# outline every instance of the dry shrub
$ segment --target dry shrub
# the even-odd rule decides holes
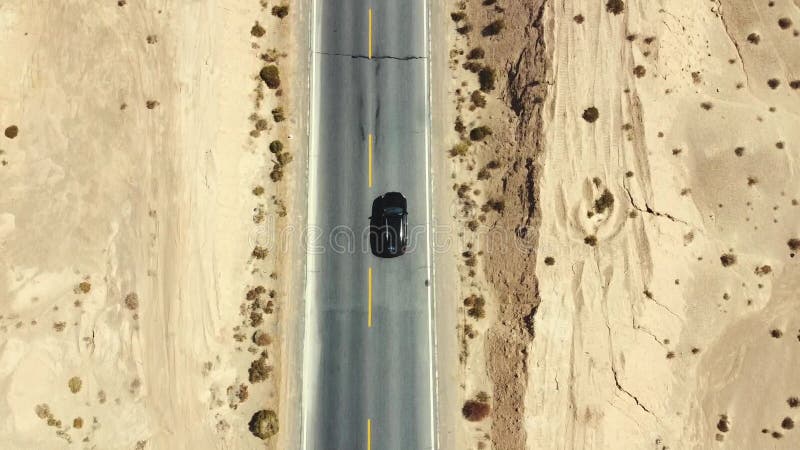
[[[48,417],[52,417],[52,414],[49,409],[49,405],[45,403],[46,404],[40,404],[36,405],[35,410],[36,415],[41,419],[44,419]]]
[[[68,381],[68,386],[71,392],[75,393],[79,392],[82,386],[82,381],[79,377],[75,376],[71,377]]]
[[[461,116],[457,116],[455,120],[454,126],[454,130],[460,135],[466,131],[466,127],[463,122],[463,118]]]
[[[261,260],[265,259],[268,255],[269,253],[267,248],[260,246],[256,246],[253,250],[251,254],[254,258]]]
[[[262,68],[259,74],[260,77],[270,89],[277,89],[280,85],[280,81],[279,70],[276,65],[267,65]]]
[[[498,35],[505,27],[505,23],[503,19],[497,19],[488,24],[481,32],[482,36],[486,37]]]
[[[701,105],[701,108],[707,111],[712,109],[713,108],[713,104],[710,102],[701,102],[700,107]]]
[[[276,164],[277,165],[274,165],[272,170],[270,173],[270,178],[273,182],[277,182],[283,179],[283,172],[281,166]]]
[[[455,22],[459,22],[465,19],[466,17],[466,13],[462,11],[455,11],[457,12],[452,12],[450,15],[451,19]]]
[[[739,157],[743,156],[745,149],[742,147],[738,147],[734,149],[734,151],[735,155]]]
[[[256,327],[262,324],[263,322],[263,315],[258,312],[254,311],[250,313],[250,324],[252,327]]]
[[[463,303],[467,310],[467,314],[471,317],[477,319],[484,318],[486,314],[485,309],[485,299],[481,296],[473,294],[468,297],[464,299]]]
[[[772,338],[778,339],[782,337],[783,333],[781,330],[777,329],[773,329],[769,331]]]
[[[485,50],[481,47],[475,47],[469,51],[467,55],[467,59],[473,60],[478,59],[483,59],[485,55]]]
[[[477,422],[487,418],[491,410],[490,404],[476,400],[467,400],[462,407],[462,414],[465,419],[472,422]]]
[[[717,429],[723,433],[727,433],[730,429],[730,424],[729,420],[727,416],[723,414],[722,416],[721,414],[717,425]]]
[[[146,103],[146,108],[151,110],[155,108],[161,104],[158,101],[154,100],[147,100]]]
[[[727,253],[720,256],[720,260],[723,267],[728,267],[735,264],[737,262],[737,258],[735,254]]]
[[[158,40],[156,35],[148,35],[146,38],[146,42],[149,44],[154,44],[158,42]]]
[[[471,95],[470,98],[472,102],[476,107],[480,107],[482,108],[486,106],[486,100],[484,96],[481,92],[480,90],[474,90]]]
[[[609,0],[606,4],[606,8],[607,12],[617,15],[623,12],[625,6],[623,0]]]
[[[261,439],[265,440],[275,435],[279,430],[278,416],[273,410],[260,410],[253,415],[248,425],[248,427],[252,434]]]
[[[792,396],[794,397],[790,397],[787,399],[787,403],[790,408],[797,408],[800,404],[800,399],[797,397]]]
[[[91,284],[85,281],[78,284],[73,291],[78,294],[85,294],[90,292],[91,288]]]
[[[284,111],[282,107],[277,107],[273,109],[272,109],[271,113],[274,121],[277,123],[281,122],[285,120],[285,116]]]
[[[748,42],[754,45],[758,45],[760,41],[760,36],[756,33],[750,33],[746,38]]]
[[[249,301],[253,301],[258,299],[261,295],[265,293],[266,291],[264,287],[259,285],[254,288],[249,290],[246,295],[246,299]]]
[[[550,256],[546,257],[545,256],[544,263],[549,266],[553,266],[555,264],[555,260],[554,257]]]
[[[614,202],[614,196],[606,188],[601,195],[594,203],[594,209],[596,213],[600,214],[604,213],[606,209],[610,209],[613,208]]]
[[[646,69],[645,67],[641,65],[636,65],[633,70],[633,74],[638,78],[640,78],[644,77],[646,73]]]
[[[793,80],[789,82],[789,86],[793,89],[798,90],[796,89],[800,89],[800,80]]]
[[[777,89],[780,85],[780,80],[779,80],[775,78],[772,78],[767,81],[768,86],[772,89]]]
[[[257,330],[253,335],[252,339],[253,343],[259,346],[266,346],[270,345],[272,341],[271,337],[267,333],[260,330]]]
[[[573,19],[577,24],[582,24],[584,21],[584,17],[582,14],[578,14],[574,16]]]
[[[259,38],[263,36],[265,34],[265,30],[260,24],[257,20],[252,28],[250,32],[252,36]]]
[[[275,154],[279,153],[283,150],[283,146],[282,142],[278,140],[273,140],[269,145],[269,149],[271,153]]]
[[[794,428],[794,423],[793,419],[789,417],[785,417],[781,422],[781,426],[783,429],[790,430]]]
[[[503,199],[490,199],[481,207],[482,211],[487,212],[493,210],[499,213],[503,213],[505,205]]]
[[[597,245],[597,237],[594,235],[589,235],[584,238],[584,243],[588,245],[593,247]]]
[[[800,239],[798,238],[792,238],[787,241],[787,244],[791,251],[796,251],[800,250]]]
[[[264,189],[263,186],[259,186],[261,185],[257,186],[252,189],[252,194],[256,196],[260,196],[264,193]]]
[[[134,311],[138,309],[139,304],[138,295],[135,293],[130,293],[125,296],[124,302],[125,306],[130,310]]]
[[[287,152],[282,152],[277,154],[277,159],[278,163],[282,166],[284,166],[291,162],[293,158],[291,154]]]
[[[466,35],[471,32],[473,28],[471,24],[467,23],[466,24],[456,29],[457,32],[462,35]]]
[[[474,253],[470,251],[466,251],[462,253],[462,257],[465,259],[464,264],[468,267],[475,267],[477,264],[477,259]]]
[[[4,132],[5,136],[10,139],[14,139],[18,134],[18,128],[16,125],[12,125],[8,127],[7,127]]]
[[[77,429],[81,429],[83,425],[83,419],[80,417],[75,417],[73,421],[73,428]]]
[[[289,6],[287,5],[281,5],[277,6],[274,6],[271,11],[272,15],[278,17],[279,19],[283,19],[284,18],[288,15],[289,11]]]
[[[266,355],[262,353],[260,358],[252,362],[250,368],[248,369],[249,377],[249,381],[252,383],[257,383],[268,379],[271,373],[273,368],[267,364]]]
[[[472,73],[477,73],[483,68],[482,64],[476,61],[472,61],[470,60],[462,64],[462,68],[471,72]]]
[[[779,27],[784,30],[789,29],[792,25],[792,20],[786,17],[781,17],[783,18],[779,18],[778,23]]]
[[[495,89],[495,76],[496,78],[495,70],[489,67],[483,67],[478,73],[478,77],[480,86],[480,90],[484,92],[489,92]]]
[[[767,274],[771,273],[771,266],[767,265],[762,265],[764,266],[759,266],[755,268],[754,273],[759,276],[769,275]]]
[[[599,112],[596,107],[592,106],[585,109],[582,114],[582,118],[586,121],[590,123],[594,123],[599,117]]]
[[[470,145],[468,141],[461,141],[453,146],[450,151],[450,155],[454,157],[457,156],[462,156],[466,155]]]

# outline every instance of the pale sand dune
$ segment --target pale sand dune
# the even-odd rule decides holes
[[[797,126],[797,92],[789,82],[800,77],[800,39],[777,25],[780,17],[799,19],[795,5],[741,2],[703,3],[681,1],[664,4],[627,1],[622,15],[609,14],[603,5],[587,2],[559,2],[549,7],[554,78],[544,119],[545,138],[540,185],[541,222],[537,271],[541,297],[529,366],[526,424],[529,448],[711,448],[795,448],[798,444],[797,431],[781,430],[780,421],[797,413],[785,401],[800,391],[796,376],[799,322],[796,317],[797,259],[791,259],[787,241],[798,234],[800,190],[795,173],[800,130]],[[603,214],[586,215],[605,188],[614,196],[613,208]],[[585,108],[596,106],[600,118],[591,124],[580,118]],[[724,268],[719,257],[731,251],[738,258],[735,264]],[[717,426],[721,415],[728,417],[730,431],[722,432]],[[761,34],[758,46],[746,41],[751,31]],[[761,432],[762,428],[783,433],[779,440]],[[770,337],[771,328],[784,330],[781,340]],[[583,242],[587,235],[597,236],[596,248]],[[771,273],[757,275],[755,268],[770,265]],[[554,256],[555,266],[543,265],[544,256]],[[640,78],[633,73],[638,64],[647,72]],[[768,87],[770,77],[781,81],[777,89]],[[585,16],[582,25],[571,19],[578,14]]]
[[[260,107],[254,106],[261,51],[280,46],[291,30],[256,2],[181,2],[171,5],[151,1],[63,2],[17,1],[0,4],[0,129],[16,125],[19,131],[13,139],[0,135],[1,160],[0,235],[0,437],[3,448],[60,448],[70,441],[73,447],[122,448],[262,448],[264,443],[247,432],[247,422],[257,409],[279,409],[280,346],[277,314],[267,315],[259,327],[244,325],[245,292],[256,283],[278,291],[275,310],[279,311],[287,277],[274,263],[280,251],[258,261],[250,256],[261,228],[253,222],[254,209],[261,203],[266,216],[277,218],[280,209],[271,196],[286,197],[286,186],[269,181],[272,157],[265,148],[271,139],[284,139],[291,133],[293,105],[267,91]],[[249,386],[249,401],[241,402],[235,396],[258,349],[249,341],[256,328],[271,334],[274,342],[267,347],[269,364],[276,367],[270,380]],[[269,119],[269,128],[258,137],[251,137],[253,111]],[[278,126],[272,121],[269,110],[282,103],[290,119]],[[255,19],[267,24],[268,32],[261,40],[249,35]],[[83,381],[77,394],[67,388],[71,376]],[[266,191],[257,197],[250,191],[261,183]],[[124,303],[135,292],[137,305]],[[292,92],[287,81],[282,95]],[[261,227],[280,224],[267,221]]]

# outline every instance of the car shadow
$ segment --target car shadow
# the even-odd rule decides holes
[[[381,225],[379,221],[383,205],[382,198],[378,197],[372,203],[371,215],[369,219],[369,243],[372,254],[379,257],[383,256],[382,244],[379,238],[380,236],[380,229]]]

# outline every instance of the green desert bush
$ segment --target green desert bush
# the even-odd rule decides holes
[[[483,126],[476,127],[471,130],[469,136],[472,141],[481,141],[492,134],[492,130],[488,126],[482,125]]]
[[[273,436],[278,433],[279,427],[278,416],[273,410],[259,410],[251,418],[248,427],[252,434],[261,439],[265,440]]]
[[[450,151],[450,155],[455,157],[456,156],[462,156],[466,155],[468,151],[470,146],[469,142],[465,141],[461,141],[453,146]]]

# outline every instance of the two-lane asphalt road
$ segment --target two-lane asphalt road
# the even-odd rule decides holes
[[[352,450],[356,449],[407,450],[435,449],[435,391],[432,324],[433,306],[430,286],[428,142],[427,11],[425,0],[316,0],[313,45],[311,145],[309,157],[309,239],[307,271],[303,406],[303,448],[307,450]],[[410,244],[406,255],[392,259],[380,259],[371,254],[366,233],[373,200],[387,191],[400,191],[408,198]]]

